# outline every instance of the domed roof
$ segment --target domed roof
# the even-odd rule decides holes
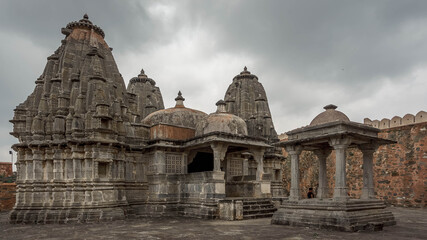
[[[142,120],[142,124],[153,125],[161,123],[177,126],[180,126],[192,128],[196,128],[196,124],[207,116],[207,114],[201,111],[195,110],[190,108],[186,108],[183,103],[184,99],[180,90],[176,99],[175,97],[176,103],[175,107],[157,111],[150,114]]]
[[[312,126],[326,123],[330,122],[339,121],[343,121],[348,122],[350,121],[348,117],[343,113],[339,111],[336,111],[337,106],[331,104],[324,107],[325,111],[321,113],[314,118],[310,124],[310,126]]]
[[[217,112],[209,114],[207,118],[198,123],[196,127],[196,131],[195,135],[199,136],[213,132],[220,132],[232,134],[237,135],[248,135],[247,129],[247,125],[243,119],[235,115],[226,112],[225,107],[225,103],[222,99],[216,103],[217,107]]]

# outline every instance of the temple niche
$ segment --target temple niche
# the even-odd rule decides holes
[[[16,204],[10,215],[10,223],[62,223],[110,220],[148,216],[188,216],[201,218],[234,220],[272,216],[275,209],[274,202],[283,199],[283,190],[281,166],[284,160],[279,148],[272,145],[277,139],[265,92],[257,77],[246,69],[234,78],[223,100],[217,101],[217,111],[210,114],[186,107],[182,93],[178,92],[175,106],[165,110],[161,93],[155,82],[142,69],[138,76],[131,79],[127,87],[115,63],[111,49],[105,41],[105,33],[84,15],[83,19],[70,23],[60,31],[65,35],[59,48],[48,58],[44,71],[36,81],[34,92],[14,110],[12,135],[20,142],[12,146],[17,153],[17,183]]]
[[[394,217],[391,212],[386,210],[386,206],[383,201],[376,199],[374,188],[373,155],[380,145],[395,143],[394,141],[378,138],[379,129],[359,123],[351,122],[345,114],[336,110],[336,105],[328,105],[324,107],[325,111],[321,113],[313,119],[309,126],[300,128],[287,132],[288,140],[275,144],[286,149],[290,157],[291,163],[291,186],[288,200],[283,201],[281,206],[273,216],[272,223],[285,225],[310,226],[346,231],[371,230],[382,230],[382,227],[396,224]],[[299,170],[299,157],[302,150],[311,151],[316,155],[319,163],[317,198],[305,199],[301,198]],[[363,154],[363,184],[361,199],[351,199],[348,194],[346,179],[346,150],[351,147],[360,149]],[[326,166],[326,159],[334,151],[335,156],[335,185],[332,196],[328,196]]]

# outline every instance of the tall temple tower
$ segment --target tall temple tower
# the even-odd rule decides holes
[[[277,134],[272,121],[271,114],[268,104],[266,93],[262,84],[258,81],[258,77],[250,72],[244,66],[244,70],[238,75],[233,78],[233,82],[229,85],[224,98],[227,105],[227,111],[244,119],[248,127],[248,134],[251,136],[267,138],[271,143],[277,141]]]
[[[137,95],[126,92],[125,84],[113,58],[112,50],[104,40],[104,33],[101,28],[93,24],[85,13],[82,20],[70,23],[61,31],[65,36],[60,47],[48,58],[46,66],[42,74],[37,80],[34,92],[22,103],[16,107],[13,120],[14,128],[12,133],[20,142],[12,147],[18,154],[17,167],[18,175],[17,186],[16,205],[11,214],[11,222],[58,222],[93,219],[115,219],[124,217],[123,209],[119,207],[127,202],[123,188],[125,177],[125,152],[135,135],[135,131],[131,126],[136,118]]]

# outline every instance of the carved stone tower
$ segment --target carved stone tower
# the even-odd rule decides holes
[[[14,128],[12,133],[20,142],[12,147],[18,153],[17,168],[18,172],[16,205],[11,215],[11,222],[44,222],[85,221],[91,219],[115,219],[124,217],[123,209],[118,207],[127,203],[123,188],[124,177],[124,165],[127,136],[134,136],[131,126],[137,103],[133,95],[127,93],[124,82],[114,60],[111,49],[104,40],[104,33],[101,28],[93,24],[86,15],[79,21],[70,23],[61,31],[65,36],[60,47],[48,58],[46,66],[42,74],[36,81],[35,91],[23,103],[16,107],[13,120]]]
[[[164,107],[162,96],[159,87],[156,86],[156,82],[152,79],[147,77],[147,76],[142,68],[140,75],[131,79],[128,86],[128,92],[135,94],[137,97],[137,111],[141,120],[143,119],[151,113],[165,108]]]
[[[278,141],[278,137],[272,120],[266,93],[262,84],[258,81],[258,77],[247,70],[247,66],[243,68],[245,69],[238,75],[233,78],[233,82],[229,86],[224,97],[227,107],[227,112],[231,113],[240,117],[246,122],[249,136],[265,138],[268,143],[273,143]],[[282,169],[281,165],[284,158],[279,148],[276,147],[265,150],[264,157],[266,173],[271,176],[271,192],[273,197],[278,197],[283,196],[284,193],[282,185]]]
[[[246,121],[248,128],[248,133],[250,136],[263,137],[273,142],[277,140],[277,134],[273,124],[265,90],[261,83],[258,81],[258,77],[250,73],[245,66],[245,68],[241,73],[233,78],[233,82],[229,85],[224,98],[227,105],[227,111],[240,117]]]

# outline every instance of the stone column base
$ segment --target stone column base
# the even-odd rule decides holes
[[[382,226],[390,226],[396,224],[393,214],[385,209],[386,207],[383,201],[377,200],[364,200],[354,199],[343,202],[337,202],[330,199],[308,199],[297,201],[284,201],[277,212],[273,216],[271,223],[275,224],[296,226],[311,227],[344,231],[375,230],[375,231],[382,230]]]

